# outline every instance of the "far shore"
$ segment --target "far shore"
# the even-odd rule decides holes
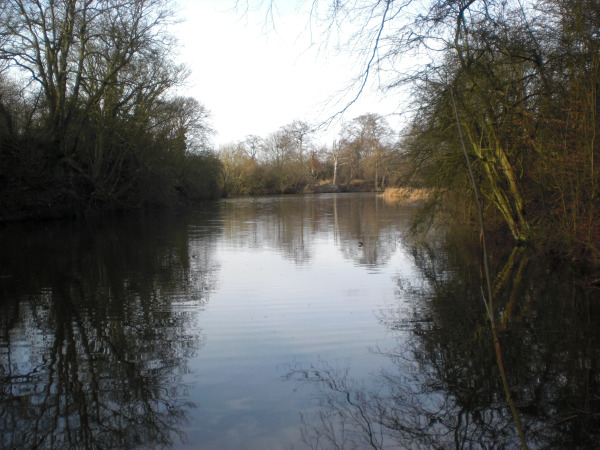
[[[403,187],[388,187],[382,192],[378,192],[378,195],[389,201],[396,202],[400,204],[418,204],[427,200],[431,194],[431,189]],[[374,192],[373,187],[373,182],[362,180],[354,180],[348,184],[344,184],[332,185],[330,179],[317,185],[313,185],[305,189],[304,193],[318,193],[355,192]]]

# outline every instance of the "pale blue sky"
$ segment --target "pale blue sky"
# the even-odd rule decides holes
[[[253,134],[263,137],[296,119],[304,120],[312,123],[325,120],[343,107],[356,93],[349,93],[341,100],[332,102],[328,100],[347,85],[357,73],[357,66],[349,52],[336,52],[332,45],[322,46],[323,37],[313,29],[312,37],[309,28],[308,1],[278,0],[273,22],[265,23],[265,8],[246,11],[234,10],[235,0],[178,0],[183,21],[174,31],[180,40],[180,57],[193,71],[184,94],[196,97],[212,112],[212,126],[218,131],[213,140],[216,145],[243,140],[246,135]],[[344,116],[342,120],[349,120],[365,112],[388,114],[396,109],[397,101],[368,91]],[[328,143],[333,139],[341,124],[337,120],[329,130],[320,133],[321,142]]]

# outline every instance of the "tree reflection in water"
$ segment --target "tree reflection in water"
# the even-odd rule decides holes
[[[83,231],[74,225],[50,225],[44,233],[3,230],[3,241],[7,243],[0,261],[1,274],[16,274],[2,280],[0,311],[0,448],[105,448],[160,447],[172,445],[183,423],[192,404],[185,400],[187,361],[202,345],[202,336],[188,325],[192,317],[185,305],[199,305],[207,300],[207,288],[212,282],[210,235],[191,240],[184,221],[164,218],[160,221],[138,218],[109,223]],[[31,255],[35,251],[36,261],[18,255]],[[30,274],[30,279],[17,279],[23,273]]]
[[[411,254],[422,275],[419,279],[398,279],[399,304],[407,305],[395,311],[380,311],[380,322],[397,335],[397,348],[373,350],[393,363],[394,370],[383,369],[373,374],[371,379],[360,381],[351,378],[349,367],[341,368],[326,361],[318,361],[309,367],[291,366],[286,378],[317,388],[319,410],[314,417],[303,416],[302,437],[310,448],[518,448],[520,444],[504,394],[495,359],[491,336],[480,294],[480,280],[476,244],[446,236],[432,242],[408,242]],[[570,270],[551,268],[548,262],[540,262],[522,249],[504,251],[501,245],[491,251],[492,265],[496,274],[496,313],[501,325],[500,338],[508,380],[530,448],[595,448],[600,439],[600,300],[598,290],[579,288]]]
[[[222,204],[227,221],[224,225],[224,236],[230,245],[244,247],[277,249],[288,259],[299,265],[308,264],[315,256],[315,239],[327,234],[328,230],[333,230],[333,237],[344,258],[354,261],[358,265],[375,269],[388,261],[396,249],[398,234],[407,226],[411,213],[400,215],[395,205],[387,204],[385,199],[369,193],[352,195],[336,194],[321,194],[315,197],[309,195],[303,196],[240,198],[226,200]]]

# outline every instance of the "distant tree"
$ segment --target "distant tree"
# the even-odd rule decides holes
[[[306,166],[310,175],[311,181],[314,185],[324,172],[325,168],[323,162],[323,156],[327,151],[323,148],[313,148],[309,153],[307,161],[305,163]]]
[[[363,178],[364,160],[365,155],[364,153],[365,149],[360,138],[355,135],[355,130],[352,123],[346,123],[341,131],[338,143],[342,158],[345,162],[344,173],[344,179],[346,183],[350,183],[354,178]]]
[[[272,133],[265,139],[263,148],[265,155],[265,160],[273,166],[280,167],[296,158],[296,148],[292,139],[281,129]]]
[[[334,141],[331,148],[330,155],[333,167],[332,174],[332,186],[337,188],[338,168],[343,162],[341,159],[341,148],[338,142]]]
[[[256,160],[258,159],[259,155],[263,148],[264,144],[262,138],[258,136],[254,135],[247,135],[243,143],[246,152],[251,159]]]
[[[293,122],[281,128],[281,132],[290,142],[296,149],[298,157],[302,164],[304,161],[304,152],[310,144],[310,138],[313,132],[311,125],[305,122],[298,120],[294,120]]]
[[[350,179],[354,176],[360,176],[364,177],[369,171],[374,181],[374,189],[377,191],[382,188],[381,184],[384,171],[383,167],[386,153],[390,145],[392,134],[391,128],[385,119],[380,115],[372,113],[368,113],[355,118],[344,127],[342,131],[342,137],[340,141],[345,154],[345,158],[348,162],[351,170]]]
[[[225,195],[240,195],[252,193],[252,176],[257,166],[255,159],[251,156],[253,153],[247,151],[243,143],[231,144],[225,145],[219,148],[218,154],[222,164],[222,174],[224,185],[223,187]]]

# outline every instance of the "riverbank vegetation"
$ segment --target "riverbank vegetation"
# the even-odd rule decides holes
[[[207,109],[195,99],[179,96],[176,89],[184,83],[188,70],[173,59],[175,42],[167,30],[174,17],[168,0],[82,0],[6,0],[0,6],[0,218],[4,220],[28,217],[52,217],[118,209],[182,203],[220,195],[218,180],[220,164],[208,145],[210,132]]]

